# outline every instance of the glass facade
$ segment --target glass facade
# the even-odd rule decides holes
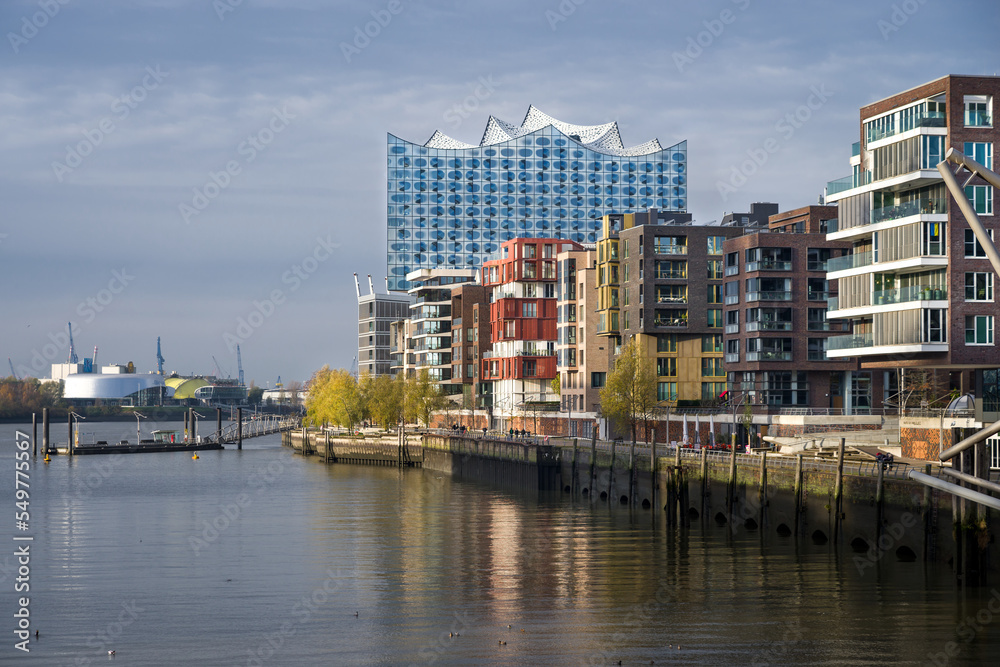
[[[438,148],[410,143],[389,134],[387,150],[387,264],[390,290],[408,290],[406,274],[417,269],[441,267],[478,269],[507,240],[519,237],[558,238],[587,243],[596,242],[603,215],[630,212],[651,208],[687,212],[687,142],[635,156],[627,149],[597,150],[549,124],[534,131],[489,145],[460,148]]]

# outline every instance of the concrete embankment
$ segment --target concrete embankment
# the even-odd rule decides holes
[[[343,438],[299,430],[286,435],[285,444],[323,459],[330,462],[423,467],[459,479],[476,481],[514,490],[537,492],[559,492],[596,503],[614,503],[663,514],[668,525],[682,527],[698,521],[738,530],[769,531],[778,535],[851,548],[858,569],[911,560],[950,563],[964,582],[972,585],[984,583],[987,573],[999,570],[995,541],[998,520],[983,509],[907,479],[905,465],[882,470],[873,462],[817,460],[812,458],[738,454],[733,458],[729,452],[668,449],[661,445],[653,452],[647,447],[578,440],[553,440],[547,444],[444,434],[414,434],[364,438]]]

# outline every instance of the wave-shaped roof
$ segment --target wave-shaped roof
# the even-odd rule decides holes
[[[617,122],[591,126],[575,125],[558,120],[548,115],[531,105],[519,127],[501,120],[491,115],[478,147],[489,146],[521,137],[541,129],[550,125],[587,148],[607,154],[622,156],[637,156],[649,154],[664,149],[657,139],[629,148],[625,147],[621,139]],[[444,149],[461,149],[476,148],[477,146],[456,140],[437,130],[424,145],[426,147]]]

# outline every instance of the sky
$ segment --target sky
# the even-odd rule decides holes
[[[774,0],[648,1],[550,0],[475,2],[463,0],[4,0],[0,6],[0,279],[0,356],[9,357],[19,376],[48,377],[50,363],[68,360],[67,322],[72,322],[76,354],[88,358],[98,346],[98,364],[134,362],[140,373],[156,369],[156,340],[160,337],[167,372],[237,376],[236,344],[240,347],[247,382],[303,381],[322,366],[351,368],[357,351],[355,272],[383,292],[386,267],[386,133],[422,144],[437,129],[461,141],[478,143],[490,115],[519,125],[530,104],[565,122],[588,125],[617,121],[627,147],[658,138],[664,146],[689,141],[689,211],[703,224],[759,201],[779,202],[782,211],[818,202],[826,182],[849,174],[850,145],[859,139],[859,107],[948,74],[993,75],[1000,71],[1000,4],[993,0]]]

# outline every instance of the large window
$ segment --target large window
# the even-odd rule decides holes
[[[718,357],[702,357],[702,377],[725,377],[725,372],[723,364],[723,359]]]
[[[726,391],[726,382],[702,382],[702,401],[713,401],[718,399],[722,393]]]
[[[710,255],[723,255],[723,243],[726,237],[722,236],[709,236],[707,239],[707,253]]]
[[[808,361],[826,361],[826,338],[809,338],[807,347],[808,351]]]
[[[993,316],[978,316],[966,316],[965,320],[966,338],[966,344],[973,345],[991,345],[994,343],[993,328]]]
[[[713,335],[707,335],[702,337],[702,353],[722,353],[722,335],[715,334]]]
[[[658,285],[656,288],[656,295],[657,303],[687,303],[688,297],[686,285]]]
[[[657,401],[677,401],[677,382],[659,382],[657,386]]]
[[[677,377],[677,357],[657,357],[657,375],[661,377]]]
[[[965,125],[968,127],[991,127],[990,106],[990,99],[986,96],[966,96],[965,101]]]
[[[965,297],[966,301],[993,301],[993,278],[994,274],[991,272],[967,272],[965,275]]]
[[[657,353],[677,353],[677,334],[657,334]]]
[[[747,341],[747,361],[792,361],[792,338],[749,338]]]
[[[537,304],[533,302],[523,302],[522,305],[522,317],[531,318],[537,317]]]
[[[964,154],[983,165],[988,169],[992,170],[992,143],[988,142],[964,142]]]
[[[947,309],[924,309],[922,320],[922,341],[930,343],[942,343],[947,342],[946,335],[947,313]]]
[[[709,328],[723,328],[723,311],[720,309],[709,309],[707,312],[707,320]]]
[[[977,214],[986,215],[993,215],[993,190],[991,186],[979,185],[971,185],[965,187],[965,194]]]
[[[726,350],[724,358],[725,363],[734,363],[739,361],[739,339],[729,339],[725,341],[726,346]]]
[[[723,277],[723,260],[707,260],[707,278],[710,280],[721,280]]]
[[[654,250],[656,254],[687,254],[687,240],[686,236],[657,236],[654,241]]]
[[[687,279],[687,262],[683,260],[660,260],[655,263],[656,271],[656,279],[662,280],[667,279]]]
[[[722,285],[717,284],[713,285],[711,284],[707,286],[707,302],[710,304],[723,304],[722,290],[723,291]]]
[[[965,258],[986,258],[986,253],[972,229],[966,229],[964,233]],[[991,241],[993,238],[993,230],[988,230]]]
[[[591,372],[591,388],[603,388],[605,385],[607,372]]]

